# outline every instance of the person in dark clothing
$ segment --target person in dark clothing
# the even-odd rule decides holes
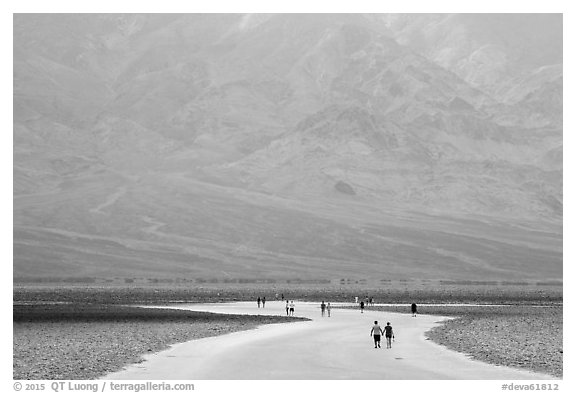
[[[386,323],[388,324],[384,327],[384,331],[387,343],[387,348],[391,348],[392,337],[393,339],[394,337],[394,335],[392,327],[389,322]]]
[[[264,296],[262,299],[262,306],[264,309],[265,305],[266,299]]]
[[[258,308],[260,308],[261,299],[259,296],[257,299]]]
[[[363,313],[364,309],[364,302],[362,301],[361,300],[360,305],[361,313]]]
[[[417,311],[417,305],[414,303],[412,303],[411,307],[411,311],[413,315],[411,316],[416,317]]]

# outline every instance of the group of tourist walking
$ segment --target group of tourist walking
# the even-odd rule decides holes
[[[295,309],[295,305],[293,300],[291,301],[286,300],[286,306],[285,304],[286,314],[288,316],[294,316]]]
[[[378,323],[378,321],[374,321],[370,334],[374,341],[374,348],[381,348],[380,342],[383,335],[386,339],[387,349],[392,349],[392,343],[395,338],[393,329],[389,321],[383,329]],[[320,305],[321,315],[323,318],[327,313],[327,317],[331,317],[332,305],[328,302],[322,301]],[[293,300],[286,300],[285,306],[286,316],[294,316],[295,310],[295,305]],[[374,305],[372,298],[368,298],[366,304],[364,301],[360,301],[360,308],[362,314],[366,305]],[[265,307],[266,297],[258,297],[257,300],[258,307]],[[411,312],[413,317],[416,317],[417,313],[417,305],[414,303],[411,304]],[[284,300],[284,296],[282,293],[282,301]],[[277,294],[275,300],[279,300]],[[356,303],[359,298],[356,297]]]
[[[258,308],[260,308],[261,304],[263,308],[265,307],[266,297],[261,297],[263,298],[258,297],[257,300]]]
[[[287,317],[288,316],[294,316],[295,309],[295,305],[293,300],[286,300],[285,308]],[[262,306],[263,309],[265,307],[266,299],[266,297],[258,297],[256,301],[259,309]],[[278,295],[277,293],[275,297],[277,301],[278,299],[279,301]],[[284,300],[284,294],[281,295],[282,301]]]
[[[326,311],[329,318],[331,315],[331,308],[332,308],[330,303],[329,301],[326,305],[324,301],[322,301],[321,306],[320,304],[322,318],[323,316],[324,318]]]
[[[373,336],[375,348],[381,348],[380,343],[380,339],[382,335],[385,335],[387,344],[387,349],[392,348],[392,341],[394,337],[393,329],[389,321],[383,330],[378,324],[378,321],[374,321],[374,325],[370,331],[370,335]]]
[[[373,297],[370,297],[366,296],[362,301],[361,299],[359,303],[359,298],[357,295],[355,298],[355,303],[358,304],[359,304],[362,314],[363,312],[365,307],[373,306],[375,305]]]

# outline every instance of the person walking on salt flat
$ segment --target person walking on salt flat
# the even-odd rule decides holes
[[[394,338],[394,335],[392,327],[390,324],[390,322],[387,322],[387,324],[384,328],[385,335],[387,343],[387,348],[391,348],[392,347],[391,342],[392,344],[392,338]]]
[[[378,324],[378,321],[374,321],[374,324],[371,330],[370,335],[373,336],[375,348],[381,348],[380,343],[383,332],[381,328]]]

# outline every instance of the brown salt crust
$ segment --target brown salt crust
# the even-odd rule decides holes
[[[466,354],[475,359],[493,364],[524,369],[548,374],[558,377],[563,377],[563,311],[561,306],[512,306],[501,307],[479,306],[472,307],[436,306],[419,305],[419,313],[457,317],[446,321],[424,334],[427,338],[450,349]],[[374,307],[381,311],[409,313],[409,306],[401,307]]]
[[[13,378],[25,380],[84,379],[96,379],[109,373],[121,370],[124,366],[142,361],[142,355],[163,350],[176,343],[243,330],[253,329],[262,324],[298,321],[303,319],[280,317],[223,315],[175,310],[145,310],[122,307],[106,306],[94,306],[62,305],[56,308],[16,311],[13,326]]]

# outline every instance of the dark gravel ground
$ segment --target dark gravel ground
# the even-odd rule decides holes
[[[147,309],[109,305],[46,304],[42,305],[14,305],[13,312],[13,378],[25,380],[84,379],[95,379],[108,373],[120,370],[126,365],[141,361],[143,354],[160,351],[175,343],[254,328],[261,324],[299,321],[304,319],[280,317],[225,315],[187,311],[162,309]]]
[[[426,334],[428,338],[451,349],[467,354],[475,359],[494,364],[526,369],[545,373],[559,377],[563,377],[563,306],[515,306],[497,307],[481,306],[471,307],[433,306],[419,305],[418,310],[419,314],[431,314],[457,317],[434,328]],[[408,305],[395,307],[372,307],[369,309],[394,312],[410,313],[410,307]]]
[[[177,310],[144,309],[122,306],[129,304],[164,304],[174,302],[221,302],[253,300],[262,295],[273,301],[276,293],[284,294],[286,298],[307,301],[352,301],[354,296],[374,298],[376,302],[406,304],[417,301],[420,313],[458,317],[439,326],[427,334],[431,340],[486,362],[529,369],[562,377],[562,306],[562,287],[531,285],[448,285],[427,288],[405,285],[385,285],[379,288],[355,287],[327,287],[251,285],[213,285],[188,287],[162,286],[72,286],[68,287],[40,286],[16,286],[13,290],[14,312],[13,379],[92,379],[120,369],[125,365],[140,361],[143,354],[159,351],[174,343],[241,330],[250,329],[262,324],[295,321],[284,317],[246,316],[221,315]],[[514,304],[512,307],[472,307],[426,306],[422,303]],[[397,312],[410,312],[408,305],[394,307],[376,308]]]
[[[18,302],[78,302],[108,304],[161,304],[169,302],[216,302],[249,301],[264,296],[269,300],[274,300],[276,294],[284,294],[285,298],[303,301],[353,302],[355,296],[362,298],[372,296],[377,303],[451,303],[522,304],[548,304],[552,302],[562,302],[563,297],[562,286],[524,285],[456,285],[426,286],[396,282],[375,287],[359,286],[341,286],[333,285],[320,288],[306,285],[273,286],[265,284],[259,285],[244,285],[232,284],[228,285],[178,286],[100,286],[68,287],[44,285],[34,286],[15,286],[13,292],[13,301]]]

